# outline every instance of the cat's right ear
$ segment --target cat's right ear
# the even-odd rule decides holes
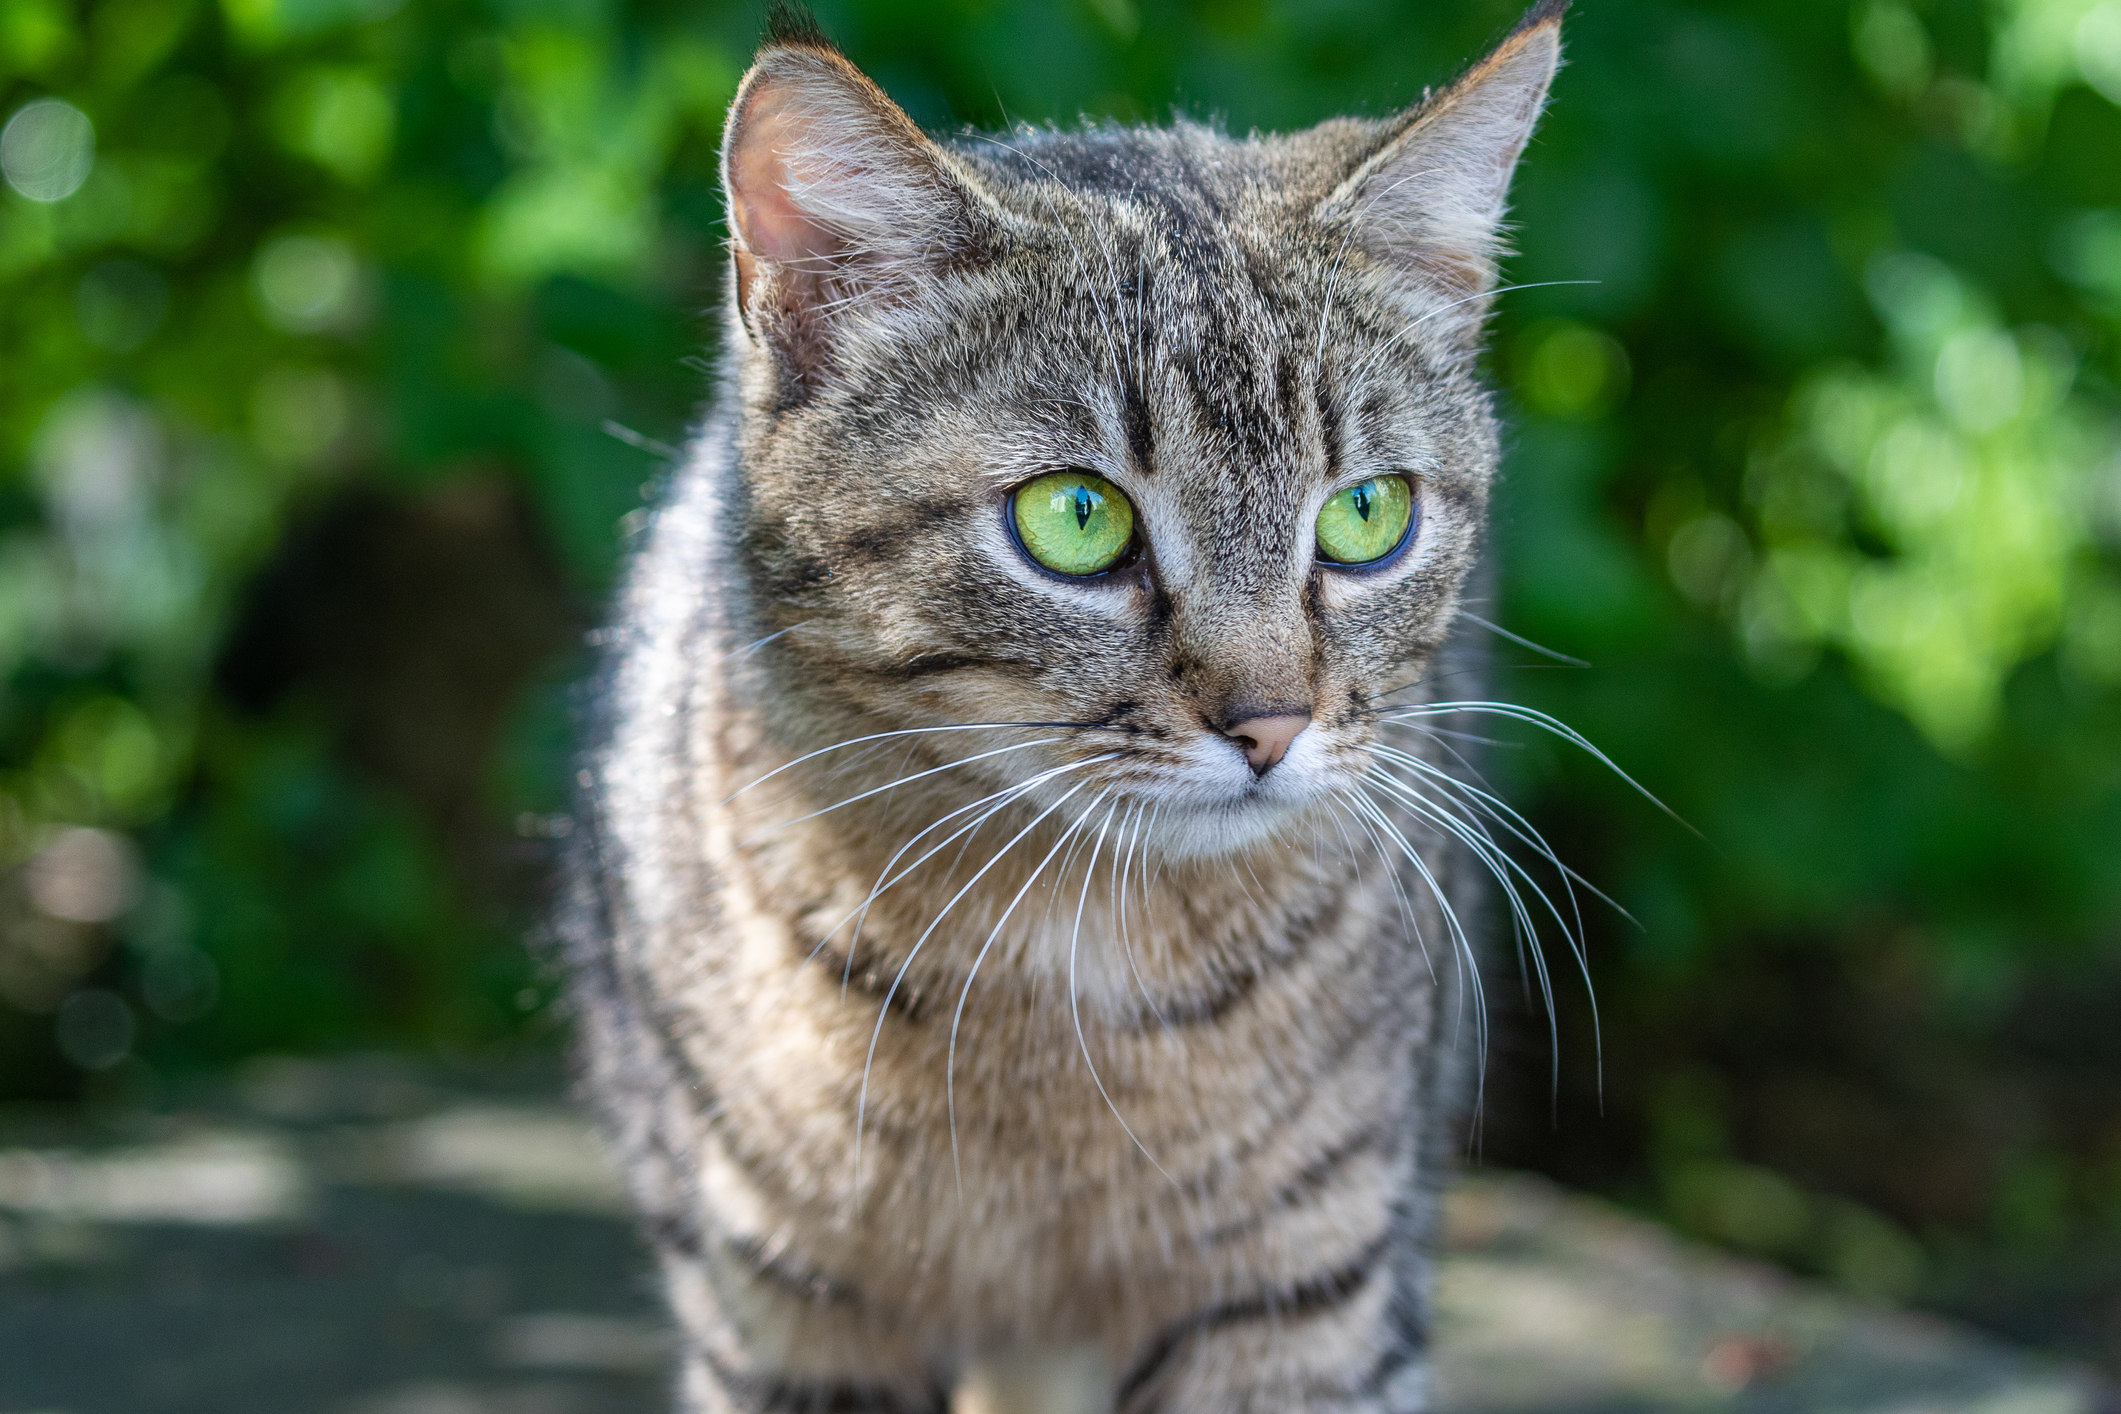
[[[1537,122],[1560,60],[1560,27],[1569,0],[1539,0],[1507,38],[1456,82],[1377,130],[1383,140],[1315,212],[1321,221],[1345,229],[1384,263],[1453,300],[1445,309],[1468,306],[1458,323],[1475,330],[1485,312],[1482,299],[1494,286],[1507,193],[1513,169]]]
[[[809,25],[771,37],[738,88],[725,129],[722,169],[732,239],[737,305],[747,332],[778,349],[796,380],[812,385],[832,367],[836,332],[850,317],[906,297],[939,267],[973,257],[992,236],[995,216],[953,163],[884,93]]]

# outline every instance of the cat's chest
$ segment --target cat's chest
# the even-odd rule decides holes
[[[952,1006],[902,1016],[846,994],[832,977],[733,1010],[683,1041],[713,1095],[713,1119],[701,1132],[701,1201],[758,1236],[791,1232],[802,1264],[820,1271],[861,1273],[864,1284],[954,1311],[1064,1315],[1057,1293],[1079,1303],[1087,1330],[1117,1298],[1184,1311],[1222,1279],[1306,1265],[1310,1249],[1339,1250],[1380,1227],[1413,1159],[1403,1141],[1418,1130],[1421,1056],[1435,1032],[1435,992],[1423,986],[1355,985],[1328,1006],[1292,979],[1267,980],[1239,1011],[1206,1022],[1172,1017],[1132,1030],[1077,1028],[1065,998],[1000,984],[954,1019]],[[1269,1224],[1260,1215],[1289,1210],[1300,1197],[1313,1211]]]
[[[957,1205],[961,1185],[1016,1204],[1006,1225],[1028,1242],[1089,1220],[1108,1229],[1116,1212],[1184,1209],[1179,1194],[1240,1189],[1277,1135],[1338,1132],[1344,1115],[1390,1113],[1404,1106],[1407,1062],[1431,1031],[1435,978],[1407,927],[1423,928],[1380,870],[1278,909],[1209,898],[1159,900],[1152,883],[1149,907],[1053,888],[1029,910],[1002,894],[974,901],[954,927],[934,922],[952,895],[941,891],[863,916],[860,928],[832,929],[832,919],[859,912],[864,895],[820,877],[801,889],[786,871],[753,871],[737,858],[715,876],[711,923],[676,929],[649,956],[654,991],[669,1003],[679,1044],[735,1131],[775,1136],[754,1165],[765,1188],[824,1213],[890,1193],[917,1206]]]

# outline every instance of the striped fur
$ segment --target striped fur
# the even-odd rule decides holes
[[[620,608],[567,920],[586,1073],[658,1250],[684,1340],[683,1400],[692,1411],[1110,1409],[1128,1412],[1422,1409],[1434,1212],[1478,1028],[1467,964],[1480,863],[1421,812],[1462,762],[1406,711],[1472,692],[1478,662],[1454,627],[1482,532],[1497,435],[1475,364],[1506,186],[1558,59],[1559,6],[1545,5],[1463,79],[1398,118],[1237,140],[1192,124],[929,140],[811,30],[769,40],[733,106],[725,158],[734,240],[723,390],[635,560]],[[1068,465],[1094,468],[1131,494],[1145,529],[1140,561],[1087,585],[1038,570],[1003,530],[1009,488]],[[1422,521],[1407,553],[1373,572],[1318,565],[1310,525],[1331,491],[1390,470],[1415,476]],[[1220,728],[1250,713],[1309,711],[1287,758],[1257,779]]]

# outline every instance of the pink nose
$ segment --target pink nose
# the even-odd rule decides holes
[[[1309,713],[1253,717],[1234,723],[1223,729],[1224,734],[1242,747],[1255,776],[1262,777],[1283,758],[1296,737],[1305,730],[1312,720]]]

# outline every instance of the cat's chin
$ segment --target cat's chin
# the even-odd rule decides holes
[[[1250,792],[1223,801],[1193,803],[1159,814],[1154,845],[1158,853],[1175,860],[1210,860],[1237,855],[1270,845],[1296,846],[1310,841],[1316,832],[1330,829],[1331,808],[1325,800],[1312,796],[1293,798]]]

